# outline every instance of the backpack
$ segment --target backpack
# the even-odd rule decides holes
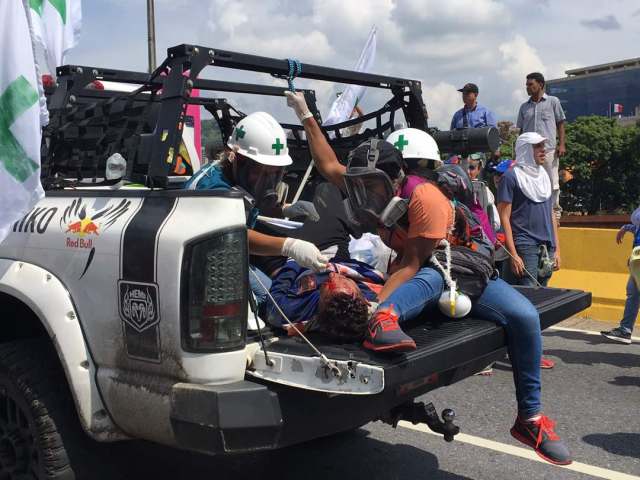
[[[494,247],[493,243],[484,232],[481,221],[474,215],[467,205],[472,205],[474,197],[474,191],[473,184],[467,173],[460,165],[452,164],[446,164],[435,170],[435,183],[440,189],[453,203],[455,214],[453,233],[451,241],[452,245],[463,246],[487,256],[493,264]]]

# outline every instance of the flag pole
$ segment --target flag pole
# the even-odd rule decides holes
[[[147,16],[148,38],[148,50],[149,72],[150,73],[154,71],[156,67],[156,56],[155,33],[155,23],[154,4],[154,0],[147,0]]]

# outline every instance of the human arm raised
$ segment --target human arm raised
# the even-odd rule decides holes
[[[329,144],[323,132],[315,119],[311,114],[301,91],[296,93],[285,91],[287,98],[287,105],[292,108],[300,120],[305,130],[312,158],[316,167],[322,176],[342,190],[344,190],[344,174],[347,168],[339,162],[332,148]]]

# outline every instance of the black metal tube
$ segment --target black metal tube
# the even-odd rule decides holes
[[[448,131],[433,131],[432,135],[438,145],[441,152],[464,155],[473,153],[484,152],[495,152],[499,147],[501,142],[498,129],[494,127],[487,127],[483,128],[474,128],[460,129]]]
[[[147,0],[147,16],[148,38],[148,49],[149,73],[151,73],[155,70],[156,66],[156,54],[155,31],[155,23],[154,0]]]

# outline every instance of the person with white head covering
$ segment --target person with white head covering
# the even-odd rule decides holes
[[[503,278],[511,284],[524,285],[546,285],[553,271],[560,267],[560,257],[556,221],[552,211],[552,187],[550,179],[543,166],[545,158],[545,138],[535,132],[528,132],[519,136],[516,142],[516,162],[514,168],[504,174],[498,189],[498,209],[505,234],[506,247],[512,258],[502,271]]]
[[[616,236],[616,242],[621,245],[624,235],[628,232],[633,233],[633,248],[629,262],[629,267],[630,273],[626,288],[626,301],[623,316],[618,327],[605,331],[600,331],[603,336],[618,343],[631,344],[631,337],[640,307],[640,206],[631,215],[631,223],[622,226]]]

